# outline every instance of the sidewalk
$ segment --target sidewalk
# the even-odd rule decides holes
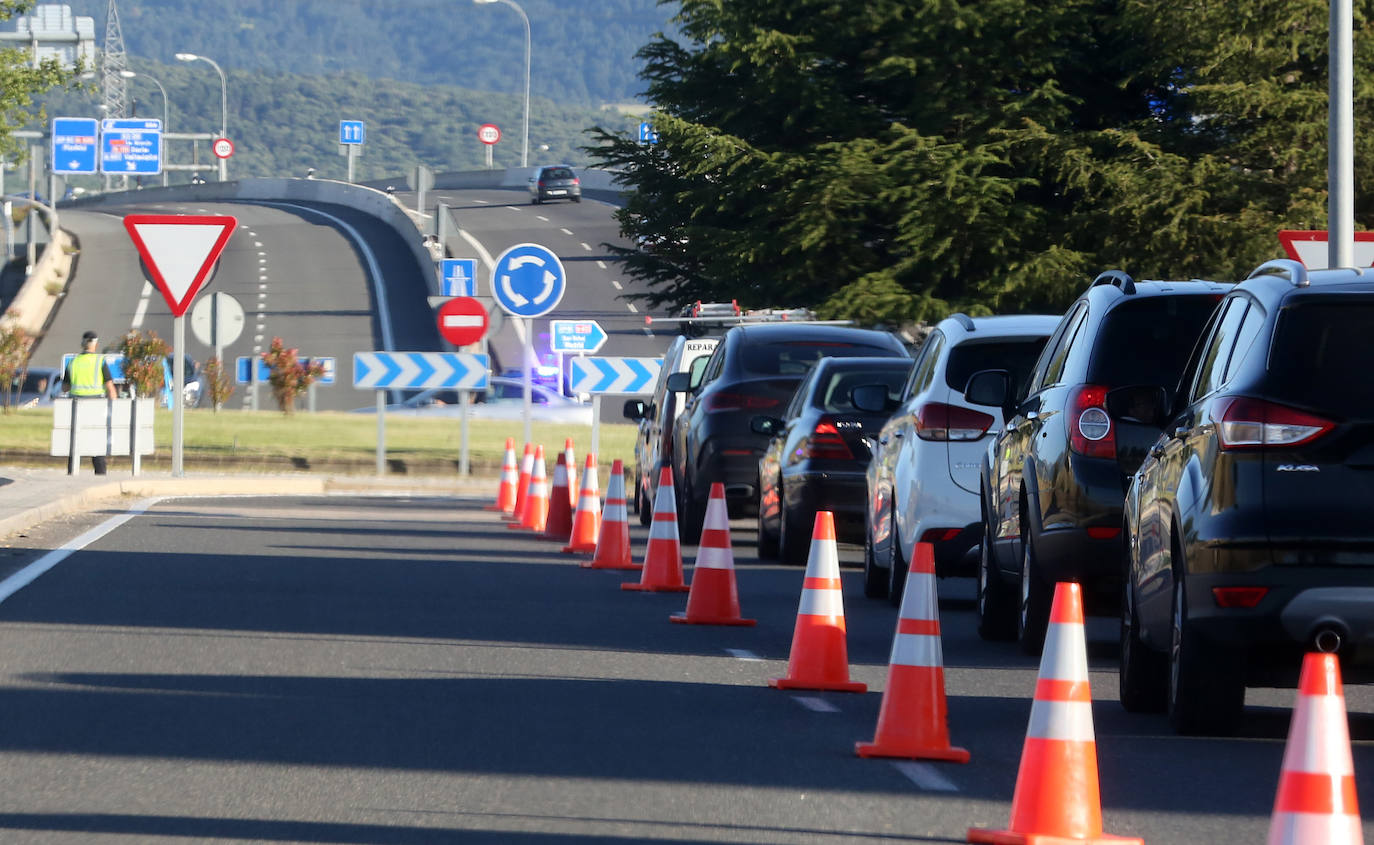
[[[0,467],[0,539],[56,517],[119,500],[163,496],[257,495],[266,496],[324,495],[329,493],[398,494],[462,497],[494,497],[499,479],[482,477],[390,476],[354,476],[350,475],[191,473],[174,479],[167,471],[142,472],[137,478],[125,470],[96,477],[86,465],[78,476],[69,476],[64,468]]]

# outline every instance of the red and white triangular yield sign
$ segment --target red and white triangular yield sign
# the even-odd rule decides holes
[[[124,226],[175,317],[182,317],[205,282],[237,225],[236,217],[228,216],[214,216],[135,214],[123,217]]]
[[[1278,235],[1282,245],[1289,257],[1302,263],[1310,270],[1329,268],[1329,239],[1327,230],[1280,230]],[[1374,266],[1374,231],[1355,231],[1353,259],[1356,267],[1367,267]]]

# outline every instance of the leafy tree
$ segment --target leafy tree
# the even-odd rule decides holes
[[[280,337],[274,337],[268,351],[261,353],[262,360],[270,367],[269,383],[281,411],[285,414],[294,413],[296,399],[325,373],[321,362],[307,363],[300,361],[297,348],[287,348]]]
[[[12,133],[29,125],[36,95],[55,87],[66,86],[75,89],[79,86],[78,75],[84,68],[64,70],[55,59],[44,60],[34,66],[28,53],[18,49],[0,49],[0,156],[12,161],[22,157],[24,142],[14,138]],[[0,0],[0,21],[8,21],[16,15],[29,11],[35,4],[35,0]]]
[[[204,368],[204,374],[213,411],[217,412],[235,391],[232,377],[225,369],[217,356],[211,356],[207,361]]]
[[[13,403],[15,392],[22,383],[27,367],[28,358],[34,339],[13,319],[19,315],[13,308],[4,315],[6,319],[0,322],[0,385],[3,389],[0,394],[4,411],[9,412]]]

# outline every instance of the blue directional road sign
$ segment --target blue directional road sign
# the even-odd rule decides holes
[[[570,393],[601,394],[605,393],[638,395],[652,393],[662,366],[662,358],[577,357],[571,360]]]
[[[566,274],[557,256],[547,248],[536,244],[524,243],[507,248],[494,262],[491,278],[494,298],[499,306],[509,314],[522,317],[538,317],[552,311],[562,299],[566,289]]]
[[[92,118],[55,118],[52,123],[52,172],[60,174],[92,174],[98,172],[98,144],[99,122]]]
[[[317,363],[322,365],[323,371],[316,383],[323,385],[331,385],[335,383],[336,379],[336,359],[333,357],[321,357],[317,358],[308,358],[305,362],[308,366]]]
[[[252,382],[252,374],[250,370],[250,361],[257,360],[257,381],[264,384],[270,379],[271,367],[259,357],[239,356],[236,360],[236,384],[245,385]]]
[[[660,139],[658,134],[653,128],[651,122],[641,122],[639,125],[639,142],[642,144],[658,144]]]
[[[339,124],[339,145],[363,145],[365,140],[365,125],[363,121],[357,120],[341,120]]]
[[[475,259],[444,259],[441,263],[441,291],[443,296],[454,297],[476,297],[476,264]]]
[[[162,173],[162,155],[161,150],[162,128],[160,120],[130,119],[104,119],[101,125],[101,168],[104,173],[138,175]]]
[[[354,372],[353,387],[360,389],[430,389],[481,390],[488,386],[489,356],[468,353],[402,352],[360,352],[354,354],[353,368]]]
[[[550,350],[556,353],[595,353],[607,341],[607,334],[595,320],[551,320],[550,325]]]

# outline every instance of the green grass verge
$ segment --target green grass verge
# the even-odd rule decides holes
[[[215,413],[205,408],[185,411],[183,449],[188,465],[197,460],[241,464],[246,469],[274,461],[288,461],[311,467],[338,464],[375,465],[377,424],[375,415],[330,412],[283,414],[276,412],[226,411]],[[458,419],[387,416],[385,425],[387,459],[417,466],[451,464],[459,459],[461,444],[461,423]],[[52,412],[49,408],[0,413],[0,458],[47,455],[51,441]],[[469,424],[469,450],[474,472],[500,467],[506,438],[513,436],[518,457],[522,449],[523,423],[519,421],[472,420]],[[533,442],[544,445],[551,471],[555,454],[571,436],[581,463],[591,444],[591,427],[578,425],[563,425],[534,422],[531,428]],[[604,423],[600,426],[598,463],[605,465],[618,458],[632,465],[636,426],[624,423]],[[171,451],[172,411],[158,410],[154,425],[157,455],[166,457]]]

